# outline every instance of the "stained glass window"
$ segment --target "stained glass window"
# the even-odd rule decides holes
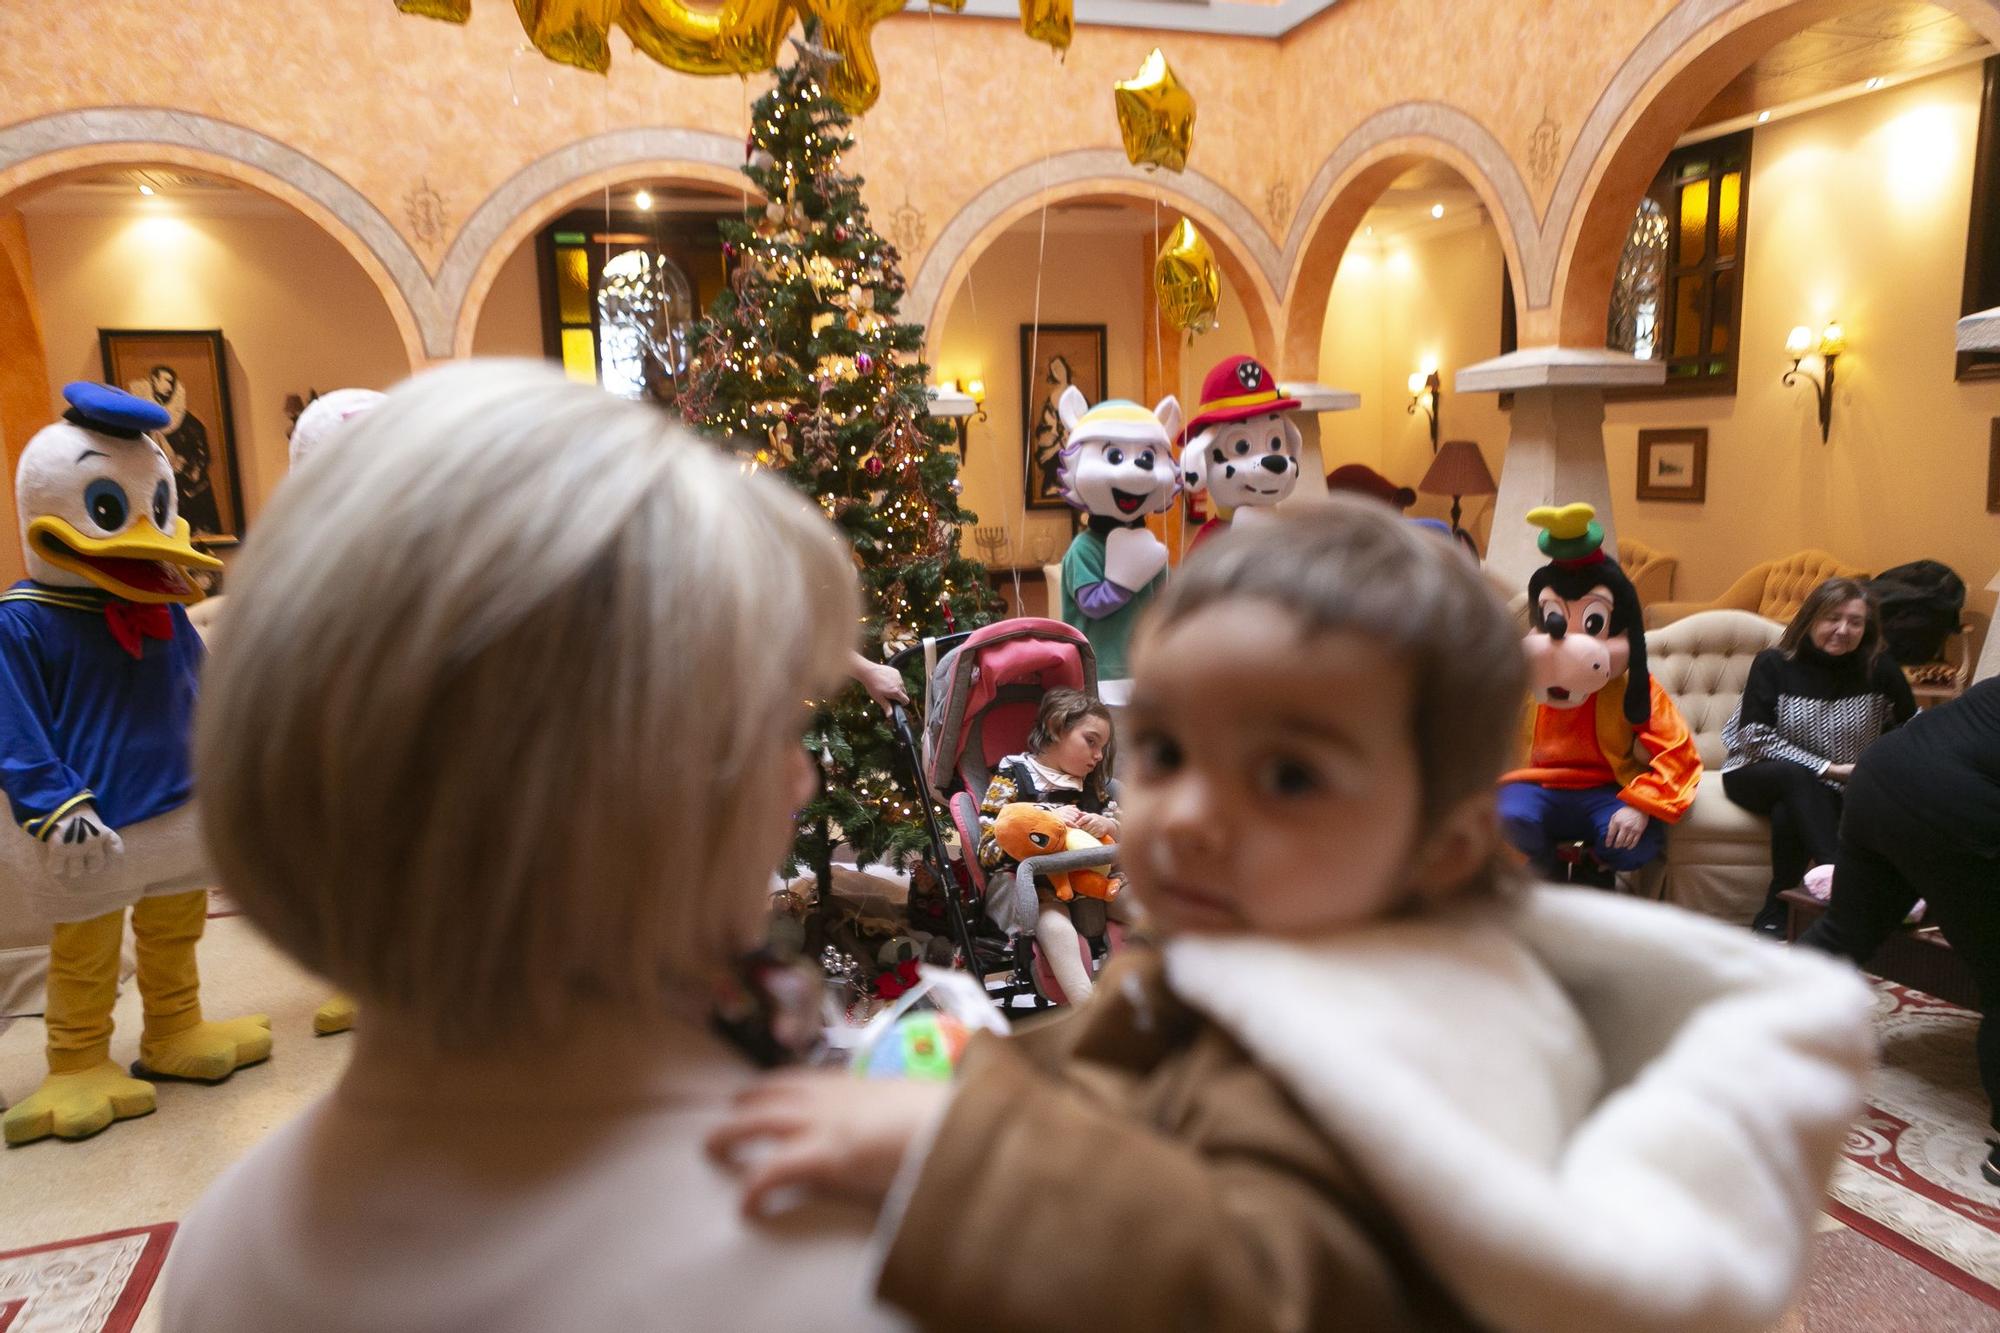
[[[643,213],[582,211],[565,215],[542,231],[539,241],[545,353],[573,379],[597,384],[622,397],[672,401],[687,369],[693,328],[704,298],[712,297],[723,281],[719,233],[711,216],[666,217]]]
[[[1681,149],[1669,156],[1633,220],[1615,277],[1607,330],[1607,344],[1641,358],[1666,362],[1668,392],[1734,392],[1740,314],[1751,135],[1747,132]]]

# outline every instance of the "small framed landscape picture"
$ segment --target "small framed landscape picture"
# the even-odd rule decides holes
[[[1986,506],[1986,512],[2000,514],[2000,418],[1994,418],[1991,423],[1989,445],[1989,467]]]
[[[1705,493],[1708,434],[1706,428],[1642,429],[1638,434],[1637,498],[1642,501],[1704,502]]]
[[[177,486],[179,515],[188,521],[196,544],[205,548],[224,539],[241,539],[244,520],[223,338],[219,330],[188,331],[99,329],[100,349],[106,382],[158,404],[169,413],[169,424],[157,434],[168,450]]]
[[[1068,434],[1057,413],[1057,402],[1064,390],[1074,384],[1093,407],[1106,396],[1107,325],[1025,324],[1020,326],[1026,506],[1030,509],[1066,509],[1059,482],[1061,452]]]

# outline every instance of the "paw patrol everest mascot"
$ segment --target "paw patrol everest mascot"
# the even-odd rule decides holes
[[[65,418],[34,435],[20,457],[16,483],[29,579],[0,594],[0,787],[11,806],[15,828],[0,828],[0,872],[54,923],[46,1011],[48,1076],[39,1089],[4,1115],[4,1138],[10,1147],[53,1135],[76,1140],[155,1108],[154,1086],[114,1066],[109,1057],[124,919],[131,908],[144,1018],[135,1075],[214,1082],[269,1055],[268,1019],[202,1020],[196,954],[207,912],[206,872],[193,804],[189,733],[203,648],[182,607],[202,596],[183,571],[221,566],[191,546],[188,522],[179,518],[171,464],[152,432],[169,424],[163,407],[98,384],[71,384]]]
[[[1201,405],[1187,427],[1188,437],[1181,455],[1182,478],[1188,493],[1207,495],[1211,513],[1194,537],[1191,550],[1227,529],[1237,516],[1248,518],[1281,502],[1291,494],[1299,479],[1303,433],[1285,414],[1302,406],[1298,400],[1283,396],[1267,369],[1252,357],[1236,355],[1213,367],[1204,380]]]
[[[1630,581],[1602,548],[1604,533],[1589,504],[1531,510],[1527,521],[1542,529],[1538,546],[1549,559],[1529,580],[1530,633],[1526,639],[1534,704],[1523,724],[1523,767],[1505,776],[1498,803],[1507,838],[1544,877],[1557,878],[1556,848],[1564,843],[1583,843],[1594,861],[1579,877],[1606,886],[1616,872],[1634,870],[1656,859],[1664,845],[1666,825],[1680,821],[1692,803],[1703,771],[1694,740],[1672,700],[1648,674],[1640,603]]]
[[[1097,659],[1101,693],[1108,703],[1123,703],[1128,675],[1127,650],[1134,624],[1163,579],[1169,556],[1166,545],[1145,526],[1147,516],[1171,509],[1179,486],[1171,446],[1181,426],[1181,409],[1175,397],[1165,397],[1151,412],[1128,400],[1108,400],[1091,409],[1073,384],[1058,398],[1057,414],[1068,432],[1061,456],[1060,483],[1066,500],[1090,516],[1069,547],[1061,566],[1061,617],[1089,638]]]

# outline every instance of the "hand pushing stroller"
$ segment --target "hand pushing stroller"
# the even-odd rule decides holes
[[[965,964],[1004,1008],[1023,996],[1039,1007],[1064,1001],[1060,985],[1038,950],[1035,932],[1040,907],[1035,876],[1115,864],[1116,846],[1034,857],[989,879],[976,854],[980,839],[979,804],[999,760],[1024,750],[1045,692],[1064,686],[1097,695],[1094,650],[1081,632],[1061,621],[1023,617],[915,645],[890,659],[898,667],[923,653],[929,666],[924,731],[920,748],[904,709],[893,709],[894,727],[916,783],[947,916]],[[1072,919],[1088,953],[1087,968],[1108,952],[1113,936],[1101,902],[1079,898],[1070,904]],[[945,803],[957,833],[958,855],[949,850],[933,803]]]

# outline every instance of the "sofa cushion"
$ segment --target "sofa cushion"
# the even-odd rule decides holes
[[[1783,628],[1773,621],[1739,610],[1702,611],[1650,632],[1646,635],[1648,666],[1654,678],[1674,700],[1695,738],[1705,769],[1718,770],[1728,754],[1721,735],[1739,703],[1750,667],[1757,654],[1777,643]]]
[[[1698,854],[1702,860],[1725,860],[1732,864],[1768,864],[1770,832],[1768,819],[1745,810],[1726,797],[1720,772],[1710,770],[1703,773],[1694,802],[1682,820],[1668,831],[1670,855]]]

